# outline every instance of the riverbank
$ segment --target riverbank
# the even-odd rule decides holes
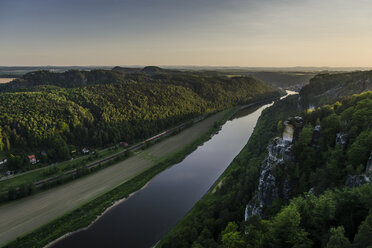
[[[112,205],[117,200],[128,197],[129,194],[138,190],[144,186],[150,179],[166,168],[182,160],[188,154],[194,150],[202,143],[209,139],[214,132],[231,116],[235,109],[230,109],[229,111],[225,111],[212,116],[188,129],[150,148],[147,152],[154,156],[157,149],[165,151],[163,147],[169,147],[170,152],[154,165],[154,162],[138,156],[129,159],[123,162],[127,165],[135,159],[138,161],[135,172],[136,177],[129,179],[124,183],[101,195],[91,201],[83,203],[76,209],[54,220],[32,232],[8,244],[4,247],[41,247],[67,233],[89,225],[93,221],[106,209]],[[104,175],[101,179],[106,178],[104,183],[111,179],[109,175]],[[104,170],[98,174],[107,174],[107,170]],[[58,189],[67,187],[74,183],[67,184],[69,185],[59,187]],[[93,184],[101,181],[93,180]],[[216,126],[215,121],[221,122]],[[187,145],[185,147],[185,141],[189,141]],[[91,177],[97,177],[96,173]],[[86,196],[87,192],[83,191],[84,195]],[[87,180],[88,177],[81,180]],[[38,205],[41,202],[37,201]],[[2,242],[5,239],[1,238]]]
[[[257,184],[260,174],[260,165],[267,153],[267,145],[269,140],[279,135],[280,132],[276,129],[278,121],[285,119],[298,112],[297,105],[298,98],[294,96],[287,96],[289,99],[278,101],[264,110],[259,118],[252,134],[248,142],[206,194],[195,205],[177,224],[174,228],[157,243],[156,248],[171,247],[176,244],[180,247],[186,247],[199,246],[203,247],[218,246],[221,240],[221,233],[229,222],[240,222],[244,217],[244,213],[246,204],[257,188]]]

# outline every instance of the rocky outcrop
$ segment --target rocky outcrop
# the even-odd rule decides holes
[[[315,148],[319,148],[321,146],[319,146],[321,135],[321,127],[320,125],[316,125],[314,128],[311,142],[311,146]]]
[[[341,133],[337,133],[336,136],[336,144],[340,145],[344,148],[346,146],[347,142],[347,134]]]
[[[370,179],[365,175],[348,175],[347,180],[346,178],[345,186],[352,188],[354,187],[358,187],[362,186],[362,185],[370,182]]]
[[[297,134],[303,125],[302,117],[294,117],[296,118],[291,118],[284,122],[285,126],[282,137],[275,138],[267,147],[268,155],[262,163],[261,165],[259,183],[257,193],[248,204],[245,211],[245,219],[247,219],[253,215],[258,215],[263,218],[263,209],[268,206],[272,205],[274,201],[280,198],[289,200],[291,186],[290,188],[290,183],[286,178],[276,176],[275,171],[278,167],[285,166],[285,161],[294,161],[295,157],[292,151],[292,146]]]
[[[291,142],[293,141],[294,133],[294,129],[293,125],[289,124],[289,122],[287,121],[284,122],[285,127],[283,133],[283,137],[281,138],[285,141]]]

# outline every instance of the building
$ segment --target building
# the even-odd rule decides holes
[[[2,159],[4,160],[0,160],[0,169],[3,169],[6,163],[7,163],[7,159]]]
[[[32,164],[36,164],[37,162],[35,155],[29,155],[28,158],[30,163]]]
[[[124,147],[128,147],[128,143],[124,142],[120,142],[120,145]]]
[[[90,152],[90,150],[86,148],[83,148],[82,151],[83,154],[89,154]]]

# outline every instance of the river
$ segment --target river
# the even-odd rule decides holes
[[[246,144],[253,131],[261,112],[272,104],[261,105],[243,110],[224,124],[219,132],[189,155],[181,162],[176,164],[159,174],[149,182],[147,186],[130,197],[112,208],[87,229],[76,232],[53,244],[52,248],[73,247],[87,247],[92,248],[96,247],[145,248],[153,246],[168,232],[172,229],[193,206],[210,188]]]

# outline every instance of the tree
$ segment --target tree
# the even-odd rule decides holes
[[[348,248],[350,245],[350,241],[344,236],[345,231],[343,226],[338,226],[340,227],[332,227],[329,232],[330,232],[330,237],[328,242],[326,248]]]
[[[300,227],[300,222],[301,218],[299,213],[297,209],[294,205],[289,205],[281,211],[274,218],[270,224],[269,229],[269,234],[266,240],[270,247],[297,247],[301,244],[301,247],[311,247],[312,242],[307,237],[308,233]]]
[[[12,187],[8,189],[8,199],[11,200],[17,199],[17,192],[16,188]]]
[[[9,168],[9,169],[17,171],[21,169],[26,163],[27,165],[27,160],[26,156],[16,155],[10,154],[8,158],[8,162],[7,165]]]
[[[366,161],[367,161],[370,154],[370,152],[372,148],[372,130],[367,130],[362,132],[361,132],[352,144],[350,148],[347,153],[348,160],[356,169],[360,164],[365,165]]]
[[[245,222],[246,226],[245,231],[244,229],[245,235],[244,235],[247,245],[247,247],[263,247],[263,246],[265,239],[265,235],[267,235],[268,229],[268,221],[266,220],[261,220],[257,215],[253,215]]]
[[[65,141],[60,135],[57,135],[53,137],[50,142],[50,147],[55,150],[55,153],[52,155],[54,159],[59,160],[65,160],[70,158],[70,152],[68,146]]]
[[[282,120],[280,120],[277,125],[277,129],[281,134],[283,132],[284,128],[284,126]]]
[[[222,242],[225,248],[243,248],[245,245],[244,240],[240,232],[238,232],[238,227],[236,223],[234,222],[229,222],[227,226],[223,232],[222,233]]]
[[[372,245],[372,210],[370,210],[370,212],[366,219],[361,224],[359,227],[359,230],[354,239],[354,241],[352,247],[356,247],[354,248],[361,247],[371,247]]]
[[[297,142],[295,143],[300,147],[304,147],[310,145],[312,138],[314,128],[309,124],[307,124],[301,131],[299,135],[299,138]]]
[[[7,136],[5,139],[6,143],[5,141],[7,151],[10,151],[11,147],[9,138]]]
[[[332,146],[333,148],[335,141],[336,133],[339,132],[341,125],[341,120],[339,116],[334,113],[331,114],[322,121],[322,127],[323,131],[322,133],[324,138],[325,144],[323,145],[328,146]]]
[[[4,149],[4,145],[2,131],[0,127],[0,151],[3,151]]]

